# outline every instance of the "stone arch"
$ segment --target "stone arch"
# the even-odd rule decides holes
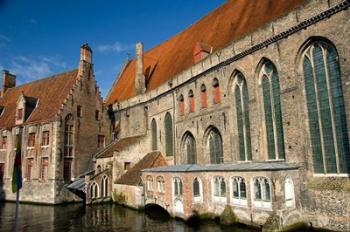
[[[186,131],[183,136],[181,142],[181,147],[182,157],[183,163],[192,164],[198,163],[197,162],[197,156],[196,141],[193,135],[190,131]]]
[[[204,142],[203,146],[205,150],[205,154],[206,160],[207,160],[211,163],[216,164],[225,162],[224,161],[223,144],[223,140],[220,132],[217,128],[213,126],[209,126],[206,130],[205,135],[204,133],[204,138],[203,142]]]
[[[104,175],[101,180],[101,197],[107,197],[109,194],[109,179],[107,175]]]

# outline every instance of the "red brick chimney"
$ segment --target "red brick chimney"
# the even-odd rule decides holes
[[[7,70],[3,70],[3,82],[2,87],[1,96],[5,96],[4,95],[7,90],[7,89],[12,88],[16,86],[16,75],[12,74]]]

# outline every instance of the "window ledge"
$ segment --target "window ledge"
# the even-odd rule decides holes
[[[350,174],[344,173],[342,174],[313,174],[313,177],[350,177]]]
[[[41,148],[49,148],[49,145],[42,145]]]

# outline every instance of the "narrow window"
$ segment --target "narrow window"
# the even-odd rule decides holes
[[[155,119],[153,119],[151,123],[151,127],[152,139],[152,150],[154,151],[158,149],[157,142],[157,125]]]
[[[150,176],[148,176],[147,179],[147,191],[152,191],[153,189],[153,178]]]
[[[214,128],[212,128],[208,134],[207,139],[207,148],[209,148],[209,152],[210,162],[212,164],[218,164],[223,163],[223,156],[222,141],[221,136],[218,130]]]
[[[189,111],[190,113],[195,111],[195,102],[194,95],[192,90],[190,90],[188,95],[189,99]]]
[[[183,195],[183,191],[182,180],[180,178],[176,177],[173,179],[174,189],[174,196],[177,197],[181,197]]]
[[[214,184],[213,188],[214,192],[214,197],[218,197],[226,199],[226,186],[225,179],[222,177],[216,176],[218,177],[214,177],[213,184]]]
[[[129,170],[130,168],[131,163],[129,162],[124,162],[124,170]]]
[[[249,118],[248,95],[247,85],[244,76],[239,72],[236,77],[235,85],[234,89],[235,95],[236,115],[239,145],[239,161],[245,161],[252,160],[251,144],[250,131],[250,122]]]
[[[163,177],[159,177],[161,176],[157,177],[158,192],[163,193],[164,193],[164,181]]]
[[[192,134],[188,132],[187,132],[184,137],[184,144],[183,146],[184,158],[187,159],[187,164],[195,164],[197,163],[196,148],[196,143],[194,138]]]
[[[102,189],[102,197],[107,197],[109,195],[108,184],[109,180],[108,182],[108,177],[106,176],[105,175],[102,179],[102,185],[101,183]]]
[[[207,108],[207,93],[206,86],[203,84],[202,84],[200,89],[201,91],[201,107],[203,108]]]
[[[32,176],[32,175],[33,159],[31,158],[29,159],[27,159],[26,172],[26,178],[29,182],[31,180]]]
[[[82,106],[78,105],[77,108],[77,117],[80,118],[82,117]]]
[[[41,174],[40,176],[43,181],[47,181],[48,179],[48,158],[42,158],[41,161]]]
[[[272,203],[271,198],[272,200],[271,193],[271,185],[269,179],[265,177],[255,177],[253,178],[254,188],[254,192],[253,190],[254,195],[253,202],[253,206],[259,208],[266,208],[271,209],[272,205]]]
[[[100,120],[100,114],[99,110],[96,110],[95,113],[95,120],[98,121]]]
[[[214,78],[213,83],[213,100],[214,104],[220,103],[221,101],[221,94],[220,89],[219,82],[217,78]]]
[[[267,141],[268,159],[272,160],[279,159],[284,159],[285,157],[284,140],[282,120],[282,113],[280,99],[280,90],[279,79],[277,71],[275,67],[271,62],[268,61],[263,64],[261,71],[263,98],[265,118],[265,124]]]
[[[1,149],[6,149],[7,145],[7,136],[3,136],[1,142]]]
[[[17,109],[17,120],[23,120],[23,109],[21,108],[19,109]]]
[[[285,180],[284,190],[285,192],[285,201],[286,207],[294,207],[295,205],[295,201],[294,186],[292,178],[288,177]]]
[[[313,162],[314,172],[323,174],[350,173],[350,151],[343,92],[342,88],[341,75],[339,63],[339,58],[336,49],[332,46],[324,42],[313,42],[306,50],[304,54],[303,63],[304,76],[308,113],[312,152],[313,154]]]
[[[103,135],[98,135],[97,141],[98,139],[97,143],[97,147],[99,148],[103,148],[105,145],[105,136]]]
[[[49,131],[43,131],[42,133],[42,137],[41,146],[48,146],[49,144]]]
[[[0,163],[0,184],[3,184],[4,182],[4,178],[5,164],[4,163]]]
[[[169,112],[167,113],[166,114],[164,120],[165,140],[166,156],[173,156],[173,127],[172,118]]]
[[[182,116],[185,114],[185,104],[183,95],[180,95],[178,102],[179,100],[179,115]]]
[[[72,159],[70,158],[65,158],[64,161],[64,181],[67,182],[71,181],[71,173]]]
[[[73,122],[72,115],[70,114],[66,116],[65,123],[65,128],[64,145],[64,156],[67,157],[72,157],[73,155]]]
[[[199,197],[201,196],[200,191],[200,183],[198,179],[199,178],[195,178],[193,182],[193,196],[195,197]]]
[[[28,141],[27,146],[29,148],[31,148],[35,146],[35,133],[29,133],[28,137]]]

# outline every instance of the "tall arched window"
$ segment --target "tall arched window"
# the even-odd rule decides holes
[[[175,197],[181,197],[183,194],[183,188],[182,181],[179,177],[175,177],[174,179],[173,177],[173,192]]]
[[[239,161],[245,161],[252,160],[251,142],[250,131],[249,109],[248,102],[249,101],[248,96],[248,91],[246,82],[244,77],[240,72],[236,76],[234,84],[235,101],[236,111],[237,128],[238,132],[239,150]]]
[[[182,116],[185,114],[185,104],[183,95],[180,95],[178,99],[179,105],[179,115]]]
[[[200,88],[201,94],[201,107],[203,108],[207,108],[207,92],[206,87],[203,83]]]
[[[90,195],[91,199],[98,198],[99,196],[98,191],[99,193],[98,189],[99,191],[98,187],[99,188],[97,183],[95,182],[93,182],[90,187]]]
[[[109,195],[108,184],[108,177],[106,176],[105,175],[102,179],[102,185],[101,183],[102,189],[102,197],[107,197]]]
[[[151,127],[152,139],[152,150],[156,150],[158,149],[157,140],[157,124],[154,118],[151,123]]]
[[[190,90],[188,94],[189,100],[189,112],[194,112],[195,110],[195,102],[194,95],[192,90]]]
[[[216,164],[223,163],[224,159],[223,160],[223,156],[222,139],[220,134],[218,130],[215,128],[211,128],[209,132],[206,140],[206,144],[207,152],[209,153],[210,161],[211,164]]]
[[[280,98],[280,88],[279,79],[277,71],[275,67],[270,61],[266,61],[262,66],[260,73],[261,81],[262,82],[263,98],[264,107],[265,123],[267,141],[268,159],[285,159],[284,137],[283,132],[282,118],[282,114]]]
[[[337,52],[334,47],[324,42],[314,42],[308,46],[304,53],[303,60],[303,65],[306,95],[310,130],[314,172],[317,173],[350,173],[350,159],[349,142],[343,93],[340,72],[339,60]]]
[[[197,163],[196,148],[196,142],[193,136],[190,132],[187,132],[184,137],[183,148],[183,156],[185,160],[186,158],[187,164],[195,164]]]
[[[269,179],[265,177],[254,177],[253,180],[253,205],[254,207],[263,208],[271,208],[272,206],[271,191],[271,187]]]
[[[172,156],[173,154],[173,129],[172,118],[169,112],[167,113],[166,113],[164,121],[165,138],[165,142],[166,156]]]
[[[68,114],[65,119],[64,124],[64,162],[63,169],[64,181],[67,182],[71,180],[72,170],[73,151],[74,147],[73,138],[74,140],[74,131],[73,118],[71,114]]]
[[[213,100],[214,104],[220,103],[221,101],[221,94],[219,82],[217,78],[214,78],[213,81]]]

